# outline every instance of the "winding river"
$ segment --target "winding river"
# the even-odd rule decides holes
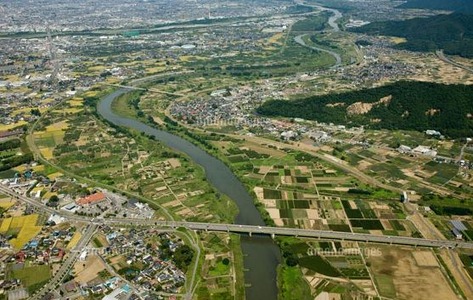
[[[130,90],[121,89],[104,97],[97,106],[98,113],[106,120],[118,126],[128,127],[152,136],[174,150],[187,154],[193,161],[204,168],[207,179],[219,192],[227,195],[235,202],[239,209],[239,213],[235,220],[236,224],[255,225],[265,225],[259,212],[255,207],[252,199],[245,187],[224,163],[183,138],[147,125],[137,120],[120,116],[113,113],[111,107],[113,100]],[[251,237],[241,236],[241,245],[244,256],[245,278],[245,283],[250,286],[246,289],[246,299],[277,299],[277,275],[276,270],[280,260],[280,254],[279,249],[269,237]]]
[[[314,50],[327,53],[331,55],[335,58],[335,64],[330,68],[338,68],[342,63],[341,55],[334,51],[314,46],[307,45],[303,39],[308,34],[302,34],[294,38],[294,41],[304,47]],[[304,3],[304,5],[308,5],[312,7],[316,8],[321,11],[328,11],[334,14],[328,19],[328,23],[331,28],[332,32],[339,32],[340,29],[336,21],[341,18],[342,18],[342,14],[338,10],[324,7],[317,5],[310,5]]]

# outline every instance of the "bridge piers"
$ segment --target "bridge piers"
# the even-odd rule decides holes
[[[250,237],[252,236],[252,232],[250,230],[248,233]]]
[[[275,239],[275,234],[273,232],[271,235],[272,240],[273,239]]]

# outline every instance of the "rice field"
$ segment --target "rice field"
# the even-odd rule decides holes
[[[20,249],[40,232],[42,227],[37,225],[39,215],[37,214],[30,215],[8,218],[4,219],[0,228],[0,233],[4,233],[12,229],[19,229],[17,237],[11,240],[10,243],[15,249]]]
[[[15,204],[15,201],[13,201],[9,198],[3,198],[1,199],[0,200],[0,207],[6,210],[8,209]]]
[[[0,124],[0,131],[7,131],[26,124],[28,123],[25,121],[20,121],[18,122],[6,125],[4,124]]]
[[[74,98],[68,101],[69,106],[74,107],[83,107],[83,102],[84,102],[83,98]]]
[[[66,248],[67,249],[69,250],[74,248],[76,246],[80,239],[82,235],[81,234],[79,231],[76,231],[71,239],[68,244]]]

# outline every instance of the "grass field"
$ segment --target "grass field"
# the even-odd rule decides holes
[[[278,268],[278,285],[280,293],[280,299],[291,299],[298,300],[309,299],[313,299],[310,289],[307,283],[303,278],[300,268],[294,267],[283,266]]]
[[[49,279],[51,275],[50,269],[48,265],[40,265],[36,266],[28,267],[22,269],[13,271],[12,276],[13,278],[21,280],[22,284],[26,286],[30,292],[32,287],[33,289],[37,286],[43,283]]]

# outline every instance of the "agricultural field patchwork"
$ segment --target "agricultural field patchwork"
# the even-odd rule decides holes
[[[34,133],[35,143],[44,157],[56,164],[62,166],[67,170],[72,171],[77,175],[103,184],[110,189],[124,190],[145,197],[155,208],[162,207],[173,215],[178,216],[190,221],[204,221],[208,220],[225,221],[232,221],[236,213],[236,205],[225,196],[217,193],[204,180],[205,175],[203,170],[193,164],[184,156],[173,152],[162,144],[143,136],[125,133],[121,131],[110,127],[95,117],[89,106],[84,106],[83,98],[74,98],[64,104],[65,108],[79,108],[85,111],[68,113],[67,121],[64,121],[64,112],[54,110],[50,112],[50,117],[38,125],[39,130]],[[97,97],[100,92],[88,91],[83,97]],[[49,174],[53,177],[61,177],[61,171]]]

